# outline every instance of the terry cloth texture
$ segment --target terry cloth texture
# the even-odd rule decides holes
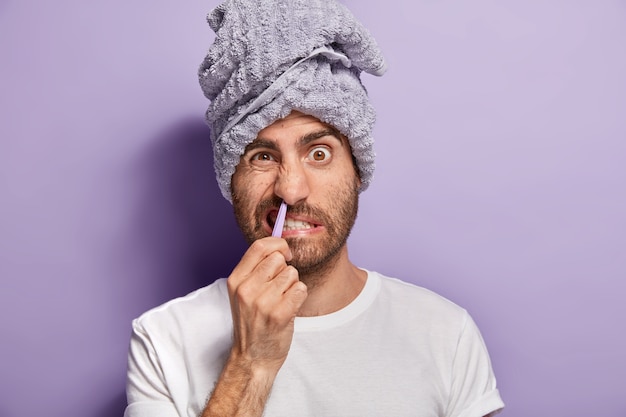
[[[231,178],[247,145],[255,139],[259,131],[295,110],[311,115],[335,127],[349,140],[362,182],[361,191],[367,188],[372,178],[374,167],[373,139],[371,135],[375,119],[375,113],[359,77],[362,71],[381,76],[386,70],[385,61],[373,37],[356,19],[346,7],[333,0],[227,0],[208,14],[208,22],[216,37],[199,69],[199,80],[205,95],[211,102],[205,116],[211,131],[217,180],[223,196],[232,203]]]

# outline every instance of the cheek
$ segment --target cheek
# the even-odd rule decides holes
[[[361,184],[361,180],[351,161],[344,161],[338,169],[330,170],[324,180],[331,188],[341,188],[343,189],[353,187],[359,188]]]
[[[268,188],[272,188],[276,180],[276,174],[275,170],[266,170],[256,169],[249,166],[238,168],[232,179],[233,189],[239,190],[243,193],[249,194],[251,196],[256,193],[263,194]]]
[[[233,177],[232,186],[233,204],[239,208],[239,214],[247,217],[254,216],[254,212],[259,203],[273,194],[273,181],[269,178],[262,178],[259,175],[250,174],[246,175],[240,175]]]
[[[273,195],[273,183],[267,182],[255,182],[251,181],[242,187],[243,192],[242,195],[245,199],[245,204],[251,207],[255,207],[261,202],[265,199],[271,198]]]

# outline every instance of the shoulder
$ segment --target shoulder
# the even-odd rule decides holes
[[[428,289],[400,279],[390,277],[374,272],[369,272],[380,280],[380,293],[379,302],[388,304],[388,308],[406,319],[437,326],[442,326],[460,329],[464,327],[469,318],[467,311],[460,306],[446,298]]]
[[[186,329],[192,330],[210,325],[212,321],[220,323],[230,319],[230,313],[227,288],[225,279],[219,279],[211,284],[190,293],[182,297],[178,297],[147,311],[133,321],[133,330],[145,333],[158,333],[182,331]]]
[[[404,300],[413,303],[416,307],[427,308],[434,308],[448,310],[452,313],[460,314],[464,314],[465,310],[455,303],[433,291],[417,285],[400,279],[386,276],[376,272],[371,273],[379,277],[381,284],[381,293],[386,296],[391,296],[395,299]]]

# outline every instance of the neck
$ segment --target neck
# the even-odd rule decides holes
[[[308,297],[298,313],[298,316],[316,316],[328,314],[337,311],[346,306],[356,298],[365,284],[367,277],[367,273],[360,269],[350,262],[346,244],[335,257],[326,267],[319,271],[300,276],[301,281],[307,285],[308,289]]]

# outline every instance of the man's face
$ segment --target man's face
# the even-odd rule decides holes
[[[248,146],[237,167],[232,179],[233,204],[237,221],[249,243],[257,239],[271,235],[281,200],[285,200],[289,207],[282,236],[287,240],[293,255],[291,264],[299,270],[301,276],[322,272],[333,264],[345,244],[356,217],[358,206],[358,190],[360,182],[353,164],[349,143],[336,130],[313,117],[293,111],[289,116],[276,122],[259,132],[256,140]]]

